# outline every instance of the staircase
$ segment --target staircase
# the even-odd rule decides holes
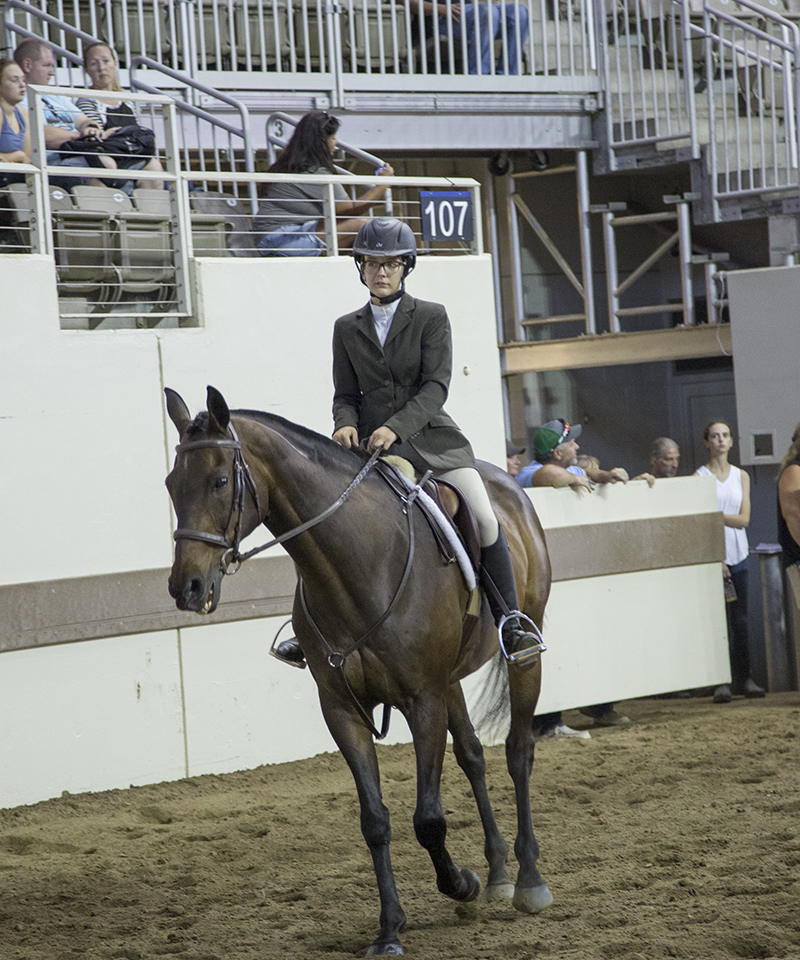
[[[691,163],[693,190],[699,197],[692,206],[695,224],[797,213],[798,207],[798,65],[800,61],[799,9],[760,6],[748,0],[707,0],[701,8],[687,0],[659,5],[642,0],[621,0],[615,17],[599,14],[609,28],[599,36],[605,78],[606,104],[602,134],[603,148],[596,157],[595,170],[600,172]]]

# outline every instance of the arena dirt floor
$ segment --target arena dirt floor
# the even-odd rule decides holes
[[[536,918],[517,914],[507,902],[458,906],[437,894],[429,861],[413,837],[412,820],[415,788],[411,747],[379,747],[385,799],[392,813],[394,863],[408,924],[403,940],[407,955],[422,960],[501,958],[507,960],[614,960],[800,958],[800,694],[789,693],[713,706],[708,699],[630,701],[622,707],[634,722],[629,728],[594,731],[590,741],[547,741],[537,748],[533,794],[541,869],[555,896],[555,904]],[[378,909],[371,860],[362,841],[352,781],[339,755],[323,755],[311,760],[146,787],[61,798],[0,812],[0,952],[1,960],[146,960],[174,955],[191,960],[342,960],[362,956],[376,933]],[[443,783],[451,850],[458,862],[485,875],[480,827],[466,782],[449,753]],[[513,833],[514,813],[502,746],[487,750],[492,797],[506,837]],[[577,727],[585,718],[570,712],[565,719]]]

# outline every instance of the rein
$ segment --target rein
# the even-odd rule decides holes
[[[364,466],[336,501],[317,516],[282,534],[266,543],[243,554],[239,553],[245,489],[251,494],[260,523],[261,510],[254,481],[242,454],[240,442],[233,425],[229,424],[232,439],[207,439],[180,443],[176,448],[176,452],[213,447],[234,449],[234,486],[230,513],[226,526],[226,531],[236,513],[236,523],[233,538],[201,531],[178,528],[173,534],[173,540],[188,539],[226,548],[219,564],[223,575],[234,575],[244,561],[272,547],[283,543],[310,529],[331,515],[343,505],[355,489],[373,468],[381,451],[376,450]],[[229,569],[229,564],[236,564],[235,569]]]

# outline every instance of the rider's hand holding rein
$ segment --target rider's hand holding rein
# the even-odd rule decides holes
[[[336,443],[348,449],[357,447],[359,442],[357,428],[350,426],[344,426],[335,431],[332,438]]]
[[[390,428],[384,425],[376,429],[371,435],[368,441],[367,450],[371,454],[380,449],[386,451],[398,439],[398,435]]]

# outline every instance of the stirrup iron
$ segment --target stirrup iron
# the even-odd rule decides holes
[[[532,664],[547,648],[543,640],[541,632],[535,623],[526,615],[518,610],[513,610],[502,616],[497,624],[498,640],[503,657],[510,664],[523,666]],[[516,619],[530,626],[530,631],[538,638],[538,642],[523,650],[515,652],[507,651],[503,635],[503,628],[510,619]]]

